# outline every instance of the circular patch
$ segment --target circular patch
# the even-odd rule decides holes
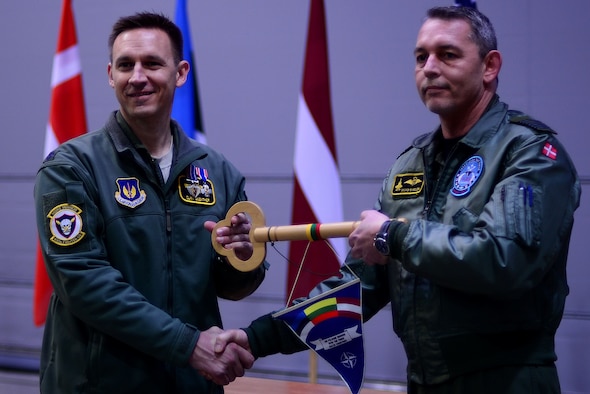
[[[457,172],[454,178],[453,187],[450,192],[453,195],[457,197],[462,197],[468,195],[475,184],[483,173],[484,165],[483,159],[479,156],[473,156],[464,162]]]
[[[81,216],[82,210],[77,206],[70,204],[60,204],[52,209],[47,216],[50,220],[49,224],[49,228],[52,235],[50,241],[59,246],[69,246],[77,243],[86,235],[82,230],[83,225]]]

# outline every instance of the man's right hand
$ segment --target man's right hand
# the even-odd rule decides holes
[[[249,346],[241,346],[237,343],[244,340],[236,337],[234,342],[235,335],[233,331],[244,331],[240,330],[230,330],[228,334],[218,327],[211,327],[210,329],[201,332],[197,343],[190,358],[189,363],[193,368],[199,371],[201,375],[219,385],[227,385],[239,377],[243,376],[246,369],[251,368],[254,362],[254,358],[249,351]],[[217,351],[218,347],[222,350]]]
[[[233,343],[238,345],[249,352],[251,355],[251,351],[247,335],[245,331],[241,329],[232,329],[226,330],[224,332],[217,336],[214,349],[217,354],[224,352],[228,345]]]

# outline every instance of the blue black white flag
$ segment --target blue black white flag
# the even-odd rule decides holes
[[[362,386],[364,375],[364,359],[363,326],[360,279],[357,279],[278,312],[272,316],[286,322],[293,332],[316,353],[334,367],[353,394],[358,394]]]
[[[189,22],[187,12],[187,4],[186,0],[177,0],[176,9],[175,22],[181,30],[183,35],[183,51],[185,59],[190,63],[190,71],[188,74],[186,83],[181,87],[176,89],[172,112],[172,118],[178,122],[189,137],[193,138],[202,143],[206,143],[206,138],[201,113],[197,82],[196,64],[194,60]]]

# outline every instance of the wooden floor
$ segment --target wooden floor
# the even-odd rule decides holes
[[[236,380],[229,385],[225,387],[225,394],[258,394],[260,393],[269,394],[350,394],[350,391],[345,386],[336,386],[324,384],[316,384],[250,377],[243,377]],[[0,394],[39,394],[38,374],[0,371]],[[406,391],[398,391],[389,389],[382,390],[363,388],[359,394],[406,394]]]
[[[350,394],[350,390],[346,387],[342,386],[337,386],[277,380],[259,378],[244,377],[237,379],[225,388],[225,394],[249,394],[256,393],[279,394],[308,394],[312,393],[323,394]],[[405,394],[405,391],[398,391],[370,389],[362,388],[360,394]]]

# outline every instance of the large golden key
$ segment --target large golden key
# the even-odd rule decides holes
[[[251,271],[258,267],[264,260],[266,256],[266,242],[304,240],[313,241],[341,237],[347,237],[358,225],[359,221],[318,224],[320,223],[266,227],[264,215],[260,207],[251,201],[242,201],[233,205],[227,213],[226,218],[218,222],[212,232],[212,244],[217,253],[226,257],[231,265],[238,270],[245,272]],[[226,249],[216,241],[216,230],[220,227],[231,226],[231,217],[243,211],[251,220],[251,229],[249,233],[250,240],[253,246],[253,254],[248,260],[242,260],[236,257],[234,249]]]

